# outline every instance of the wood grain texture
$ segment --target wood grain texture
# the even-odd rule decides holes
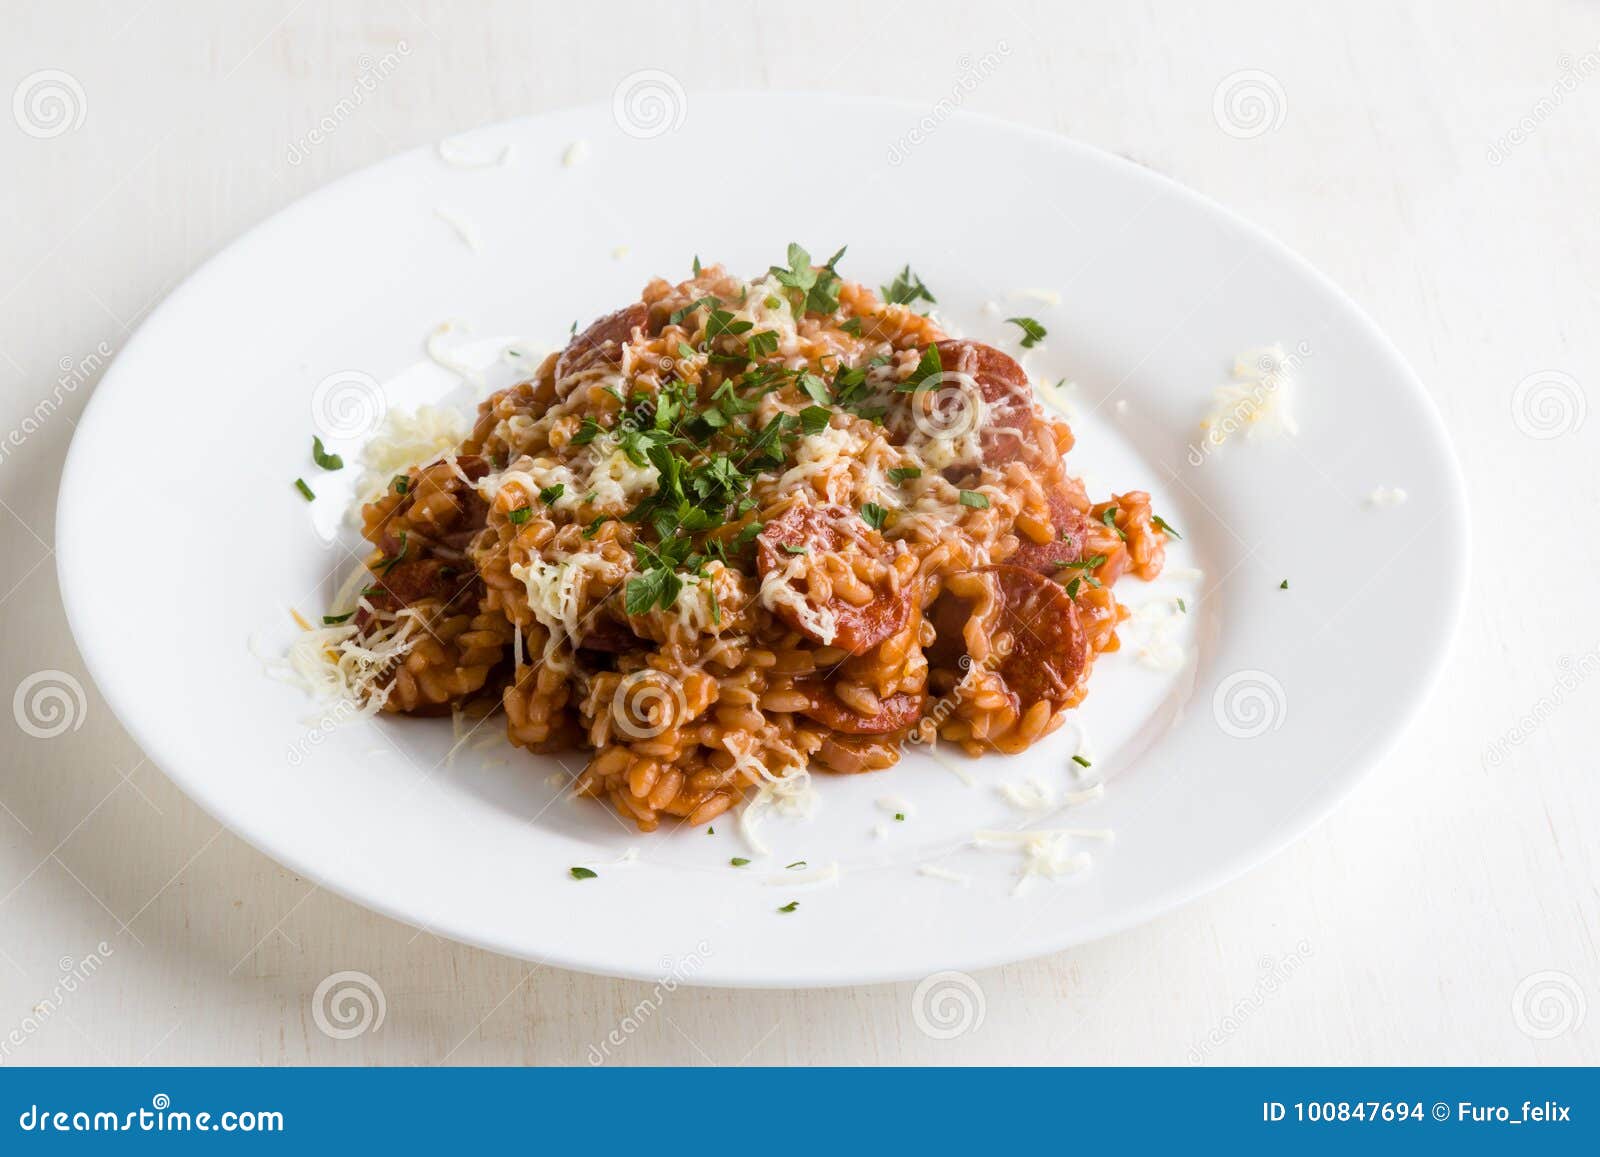
[[[587,1063],[626,1020],[609,1063],[1594,1063],[1600,1060],[1600,780],[1593,770],[1600,712],[1597,499],[1600,416],[1547,438],[1516,392],[1530,374],[1569,374],[1583,405],[1600,385],[1595,307],[1600,255],[1592,201],[1600,176],[1600,10],[1568,3],[1337,6],[1011,3],[620,4],[72,3],[9,0],[0,56],[4,92],[51,68],[82,86],[83,125],[45,140],[0,119],[0,431],[29,429],[0,459],[0,692],[47,668],[83,674],[55,591],[52,524],[59,465],[93,380],[60,390],[61,366],[122,345],[149,307],[208,255],[298,195],[382,156],[499,118],[603,99],[634,69],[669,69],[688,89],[692,116],[715,111],[714,88],[830,89],[938,101],[970,57],[1008,48],[967,107],[1070,134],[1170,175],[1257,221],[1343,285],[1410,357],[1442,411],[1470,480],[1475,535],[1473,592],[1451,667],[1430,703],[1383,765],[1321,828],[1234,884],[1151,925],[1068,953],[980,974],[983,1022],[950,1041],[918,1030],[911,984],[816,992],[671,991],[528,966],[421,934],[315,889],[220,829],[143,759],[89,685],[78,729],[44,740],[0,720],[0,1052],[5,1063]],[[386,996],[382,1028],[342,1041],[316,1027],[311,998],[321,980],[344,969],[370,973]],[[1248,140],[1219,130],[1213,93],[1241,69],[1269,72],[1283,92],[1282,124]],[[296,163],[294,144],[350,94],[364,65],[405,42],[402,63]],[[205,415],[173,415],[175,446],[129,447],[130,462],[205,436]],[[56,977],[104,941],[104,965],[63,995]],[[137,517],[108,495],[108,516]]]

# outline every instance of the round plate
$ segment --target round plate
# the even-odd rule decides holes
[[[582,109],[483,128],[446,150],[416,149],[339,181],[271,218],[200,269],[153,314],[107,372],[77,430],[59,496],[58,558],[65,605],[87,663],[109,704],[156,764],[225,825],[294,870],[367,906],[443,935],[565,968],[691,983],[768,986],[855,984],[987,966],[1059,949],[1145,920],[1251,867],[1316,822],[1386,750],[1439,671],[1464,597],[1468,525],[1459,473],[1431,402],[1398,353],[1339,290],[1274,241],[1210,202],[1138,166],[1057,137],[964,114],[932,123],[920,107],[807,94],[694,97],[663,91],[663,104]],[[1103,656],[1075,725],[1019,757],[913,752],[887,773],[818,777],[811,818],[775,816],[758,827],[759,856],[731,814],[707,829],[637,833],[608,809],[563,790],[583,757],[533,757],[505,745],[496,719],[456,744],[449,719],[337,722],[264,669],[295,632],[289,608],[320,616],[358,543],[344,515],[368,418],[336,398],[397,408],[448,397],[461,403],[514,375],[498,356],[508,339],[554,349],[570,328],[632,299],[650,277],[686,278],[695,255],[752,276],[781,259],[790,240],[820,257],[847,243],[845,276],[880,285],[908,262],[932,290],[948,327],[1019,352],[1012,316],[1034,316],[1049,334],[1025,359],[1036,381],[1060,381],[1079,441],[1069,460],[1097,496],[1143,488],[1183,536],[1158,584],[1124,580],[1117,593],[1137,613],[1120,652]],[[1239,352],[1274,343],[1291,355],[1297,435],[1207,441],[1199,426]],[[1064,837],[1075,876],[1024,878],[1021,845],[975,841],[976,831],[1026,828],[1115,834]],[[484,367],[476,386],[424,356],[424,338],[453,318],[448,357]],[[353,465],[331,474],[310,462],[309,438],[317,431]],[[1048,805],[1099,781],[1104,795],[1059,812]],[[1389,486],[1408,492],[1404,505],[1373,504],[1367,496]],[[300,475],[319,495],[309,504],[291,486]]]

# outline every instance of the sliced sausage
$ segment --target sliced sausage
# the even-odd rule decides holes
[[[811,697],[811,703],[799,712],[835,732],[853,735],[875,735],[898,731],[910,726],[920,718],[926,696],[921,693],[897,693],[881,700],[881,710],[874,716],[864,716],[859,714],[839,699],[829,684],[817,684],[804,688]]]
[[[1025,438],[1029,437],[1035,423],[1033,391],[1026,372],[1012,357],[991,346],[963,338],[935,342],[943,371],[969,377],[977,384],[987,407],[980,439],[984,462],[989,465],[1001,465],[1019,455]]]
[[[621,346],[631,340],[635,330],[647,326],[648,310],[643,302],[636,302],[623,309],[598,319],[571,340],[557,360],[554,374],[558,380],[603,363],[618,364],[621,359]]]
[[[840,568],[849,566],[848,553],[863,551],[878,553],[883,549],[881,537],[867,526],[858,513],[840,505],[817,507],[797,505],[767,523],[757,542],[757,570],[764,580],[774,570],[782,571],[804,558],[806,566],[827,565],[829,555]],[[826,609],[831,613],[836,627],[830,640],[791,605],[780,601],[774,609],[785,621],[815,642],[838,647],[859,656],[906,627],[911,611],[911,590],[896,593],[886,588],[875,591],[873,598],[860,607],[836,595],[829,598]],[[803,587],[794,590],[802,600],[807,596]]]
[[[1057,710],[1069,703],[1085,670],[1088,658],[1088,639],[1073,601],[1061,586],[1037,572],[1010,565],[995,565],[982,570],[993,577],[1000,610],[996,633],[1009,636],[1010,642],[997,668],[1011,690],[1019,696],[1023,709],[1040,700],[1049,700]]]
[[[1045,543],[1036,543],[1019,531],[1017,535],[1020,541],[1019,549],[1006,560],[1007,564],[1038,572],[1048,576],[1057,574],[1064,565],[1076,562],[1081,558],[1088,527],[1088,516],[1077,508],[1064,490],[1056,489],[1047,499],[1053,531],[1053,539]]]

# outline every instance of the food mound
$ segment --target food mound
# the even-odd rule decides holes
[[[607,800],[645,831],[671,816],[704,825],[750,789],[809,768],[856,774],[894,765],[902,743],[946,741],[972,754],[1019,752],[1059,727],[1084,696],[1095,655],[1116,648],[1121,609],[1111,587],[1126,572],[1152,579],[1161,569],[1166,531],[1141,491],[1093,502],[1064,462],[1074,438],[1067,424],[1042,412],[1022,366],[995,347],[949,337],[910,305],[887,301],[791,246],[788,265],[748,281],[710,265],[678,285],[652,280],[639,300],[592,323],[526,381],[485,399],[469,436],[452,452],[398,475],[361,516],[372,553],[326,643],[334,662],[364,674],[368,711],[482,716],[503,705],[510,742],[534,752],[585,750],[588,759],[574,789]]]

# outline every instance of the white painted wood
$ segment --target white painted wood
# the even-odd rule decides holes
[[[1593,774],[1600,651],[1596,457],[1600,418],[1579,424],[1600,351],[1593,320],[1600,258],[1591,202],[1600,181],[1600,12],[1572,4],[1333,5],[1011,4],[614,5],[252,3],[66,4],[11,0],[0,55],[4,94],[45,69],[67,72],[81,89],[82,125],[43,140],[0,113],[0,688],[7,697],[35,671],[83,672],[56,595],[51,547],[56,478],[101,345],[117,350],[152,303],[210,253],[299,194],[391,152],[511,115],[602,99],[635,69],[666,68],[689,90],[691,115],[715,115],[714,88],[829,88],[938,102],[968,62],[995,51],[1002,63],[964,99],[969,108],[1066,132],[1159,169],[1259,221],[1346,287],[1414,360],[1453,432],[1474,498],[1476,582],[1451,669],[1426,710],[1380,770],[1320,829],[1232,886],[1144,928],[1059,956],[978,974],[984,1019],[948,1041],[919,1030],[911,985],[819,992],[670,991],[543,969],[435,939],[317,891],[221,830],[147,764],[89,687],[74,729],[45,740],[0,720],[0,1062],[586,1063],[631,1012],[638,1025],[607,1047],[612,1063],[1594,1063],[1600,1060],[1600,783]],[[311,1005],[319,981],[344,969],[373,976],[386,998],[382,1027],[342,1041],[318,1029]],[[1282,94],[1282,122],[1247,140],[1223,133],[1213,112],[1218,84],[1243,69],[1268,72]],[[205,414],[179,414],[170,446],[128,446],[129,465],[207,435]],[[362,73],[404,42],[398,66],[345,115],[336,111]],[[1519,382],[1547,372],[1545,400],[1568,409],[1517,408]],[[57,990],[59,972],[97,951],[104,963],[72,992]],[[326,115],[335,127],[301,159],[293,147]],[[107,496],[107,517],[138,517],[132,492]],[[62,367],[88,360],[88,381],[57,386]],[[806,127],[800,148],[850,126]]]

